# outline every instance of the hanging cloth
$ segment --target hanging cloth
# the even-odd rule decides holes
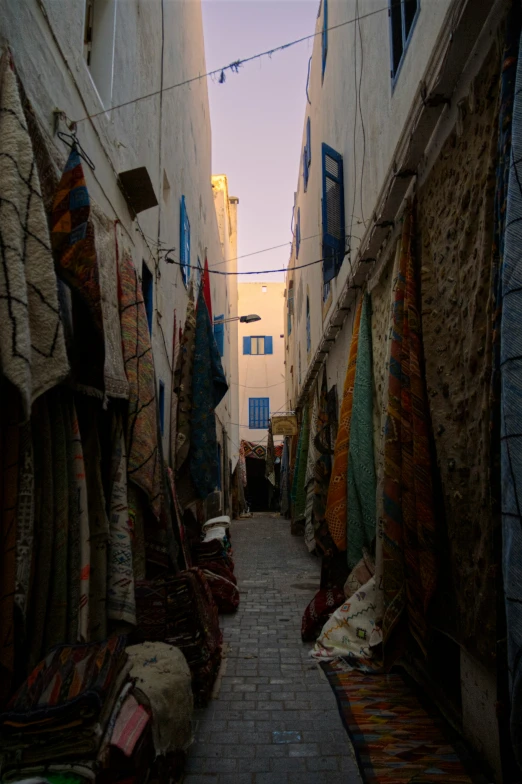
[[[217,345],[214,337],[212,324],[201,287],[197,305],[192,397],[192,431],[190,451],[190,471],[193,484],[199,498],[203,500],[218,486],[218,455],[215,416],[215,409],[226,394],[228,387]]]
[[[156,396],[153,357],[146,311],[142,291],[132,259],[128,253],[124,252],[120,267],[120,313],[123,349],[126,373],[129,384],[129,403],[126,438],[128,478],[145,492],[155,516],[159,518],[161,503],[161,467],[158,453]]]
[[[334,458],[327,499],[326,518],[331,536],[338,549],[342,551],[347,550],[347,480],[348,458],[354,387],[360,324],[363,300],[361,299],[356,312],[349,354],[349,358],[345,380],[341,407],[340,418],[334,452]]]
[[[333,542],[329,532],[325,517],[329,482],[332,468],[331,429],[328,410],[328,398],[326,368],[323,373],[317,413],[317,431],[314,441],[316,456],[314,471],[313,498],[313,520],[315,545],[322,554],[333,551]]]
[[[89,195],[78,149],[73,146],[57,189],[51,215],[51,240],[58,274],[71,290],[74,343],[71,355],[74,385],[80,391],[103,399],[105,391],[104,373],[105,365],[104,330],[100,281]]]
[[[373,426],[373,385],[371,319],[371,299],[369,294],[365,294],[363,298],[353,396],[353,406],[350,431],[347,488],[347,512],[348,530],[347,537],[348,567],[352,570],[363,556],[363,547],[369,548],[376,534],[376,483],[374,457]]]
[[[266,479],[275,487],[276,482],[275,477],[274,448],[274,444],[271,426],[268,431],[265,474]]]
[[[0,272],[0,370],[19,391],[22,399],[22,417],[25,421],[29,419],[32,402],[47,390],[59,383],[67,376],[69,370],[57,293],[57,283],[46,216],[33,149],[22,107],[11,54],[7,52],[0,61],[0,155],[2,162],[2,173],[0,179],[0,240],[2,245],[3,262]]]
[[[303,416],[298,440],[297,453],[292,484],[292,492],[291,496],[293,505],[293,519],[295,523],[305,518],[306,499],[305,484],[309,438],[309,408],[307,402],[304,407],[303,412]]]
[[[213,316],[211,295],[210,282],[209,267],[207,258],[205,258],[204,269],[202,277],[201,286],[203,293],[204,298],[208,311],[211,324],[213,323]]]
[[[406,612],[410,631],[424,652],[428,632],[427,611],[436,586],[437,564],[435,552],[436,542],[436,523],[433,504],[432,470],[429,435],[429,418],[424,380],[421,373],[422,359],[420,321],[417,305],[417,290],[413,256],[414,228],[413,210],[411,204],[407,209],[404,221],[399,269],[393,309],[393,335],[391,349],[388,410],[385,435],[384,502],[383,529],[383,576],[384,600],[383,633],[385,646],[402,616]]]
[[[175,469],[180,471],[189,453],[191,436],[192,399],[192,387],[195,346],[196,324],[195,308],[192,296],[192,286],[189,293],[184,330],[181,339],[174,379],[174,387],[177,397],[177,411],[175,457]]]
[[[502,527],[502,558],[507,629],[508,665],[511,699],[511,737],[518,764],[522,767],[522,508],[522,442],[520,423],[522,399],[522,364],[520,342],[520,322],[522,315],[522,190],[521,186],[522,134],[522,40],[518,58],[513,108],[511,165],[507,195],[507,206],[503,263],[500,271],[502,304],[500,346],[501,404],[500,414]]]

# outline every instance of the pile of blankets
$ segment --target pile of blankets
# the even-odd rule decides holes
[[[193,548],[193,559],[203,571],[207,580],[213,597],[219,611],[223,613],[235,612],[239,605],[239,591],[237,587],[237,580],[234,573],[234,563],[232,557],[228,518],[217,518],[208,521],[203,526],[203,541],[196,544]]]
[[[212,689],[221,661],[221,644],[222,638],[219,626],[218,613],[207,581],[202,571],[197,568],[192,568],[172,577],[138,581],[136,585],[136,603],[138,627],[142,635],[149,641],[163,641],[180,649],[185,657],[191,672],[194,699],[197,706],[205,705],[210,697]]]

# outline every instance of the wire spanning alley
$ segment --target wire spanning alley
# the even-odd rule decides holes
[[[320,31],[300,38],[274,48],[245,58],[234,61],[227,65],[190,78],[178,83],[147,94],[88,115],[73,121],[74,124],[89,120],[150,98],[158,96],[172,90],[192,83],[208,77],[219,75],[218,83],[224,83],[226,79],[226,71],[238,73],[240,67],[255,60],[272,56],[277,53],[324,34],[322,29]],[[388,13],[392,5],[384,7],[327,28],[328,32],[350,25],[358,23],[362,20],[384,12]],[[396,5],[402,4],[399,0]]]

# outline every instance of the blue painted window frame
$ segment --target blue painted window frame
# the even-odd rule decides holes
[[[306,193],[309,179],[309,174],[311,163],[311,124],[310,117],[307,118],[306,135],[306,139],[305,146],[303,152],[303,168],[304,190]]]
[[[273,340],[272,336],[262,336],[259,335],[255,336],[243,337],[243,354],[246,355],[258,356],[271,355],[273,354]],[[262,337],[264,342],[263,347],[263,351],[254,353],[252,351],[252,339],[258,339]]]
[[[397,82],[417,21],[421,8],[421,0],[416,0],[417,4],[417,8],[414,16],[412,20],[409,32],[406,35],[406,25],[405,4],[406,0],[400,0],[401,20],[402,44],[402,52],[397,66],[394,66],[393,26],[392,9],[392,5],[396,4],[399,0],[388,0],[389,4],[388,14],[389,18],[390,65],[390,72],[393,91]]]
[[[300,215],[300,207],[297,211],[296,230],[295,235],[296,243],[296,258],[300,257],[299,256],[301,238]]]
[[[165,387],[164,383],[161,379],[159,382],[159,411],[160,427],[160,431],[162,436],[164,435],[165,413]]]
[[[327,284],[337,276],[343,261],[345,252],[345,216],[343,156],[323,142],[322,147],[322,230],[323,282]],[[339,236],[335,236],[328,231],[328,205],[327,196],[328,192],[327,185],[328,180],[339,185],[339,203],[337,207],[340,219]],[[338,163],[338,172],[336,177],[327,167],[327,157]]]
[[[269,423],[269,418],[270,409],[269,398],[249,398],[249,429],[268,429]]]
[[[225,326],[224,321],[221,321],[221,323],[214,323],[214,335],[219,352],[220,356],[223,357],[224,355],[224,346]],[[216,316],[215,321],[223,320],[226,317],[223,314]]]
[[[147,317],[148,326],[150,335],[152,335],[153,315],[153,292],[154,280],[153,275],[144,261],[142,264],[142,291]]]
[[[322,80],[324,80],[328,49],[328,0],[323,0],[323,17],[322,40]]]
[[[190,222],[188,217],[184,195],[182,194],[180,204],[180,258],[182,278],[185,285],[187,287],[190,279]]]

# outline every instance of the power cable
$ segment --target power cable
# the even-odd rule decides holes
[[[319,31],[274,48],[243,59],[239,59],[227,65],[193,77],[165,88],[160,89],[139,97],[85,116],[74,121],[76,124],[111,112],[186,85],[202,79],[220,74],[219,83],[225,82],[225,72],[229,70],[236,74],[242,65],[264,57],[270,57],[274,54],[324,34],[323,30]],[[360,20],[368,18],[381,13],[388,13],[391,6],[387,6],[368,13],[361,16],[327,28],[328,32],[353,24]],[[396,4],[401,5],[400,0]]]

